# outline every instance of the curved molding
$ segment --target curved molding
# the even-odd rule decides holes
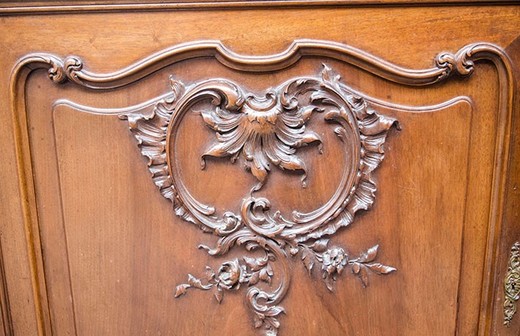
[[[27,77],[34,69],[47,69],[50,79],[56,83],[71,82],[79,86],[99,90],[120,88],[132,84],[149,75],[179,61],[204,57],[212,57],[231,69],[249,72],[278,71],[289,67],[305,56],[316,56],[343,61],[389,81],[410,86],[426,86],[445,81],[453,77],[469,76],[474,70],[475,62],[486,60],[495,64],[499,75],[500,89],[494,172],[491,209],[488,227],[488,246],[486,252],[486,274],[494,274],[497,266],[492,257],[497,250],[497,244],[502,223],[505,180],[509,150],[514,82],[510,60],[500,47],[487,43],[478,43],[467,45],[455,53],[441,53],[435,59],[435,66],[427,69],[407,69],[393,64],[355,48],[334,42],[311,40],[296,40],[282,53],[264,56],[247,56],[236,54],[217,41],[200,41],[181,44],[152,55],[114,73],[100,74],[86,69],[80,59],[74,56],[63,58],[47,53],[30,54],[20,59],[12,71],[10,86],[10,96],[18,164],[19,182],[25,226],[27,244],[33,281],[33,292],[36,305],[40,335],[44,331],[47,318],[44,312],[41,292],[45,292],[44,279],[40,279],[38,270],[41,264],[37,250],[41,248],[33,245],[33,236],[38,224],[33,212],[35,205],[31,196],[34,192],[31,162],[28,141],[25,102],[25,85]],[[271,272],[264,259],[285,260],[295,249],[283,250],[269,235],[280,235],[279,227],[264,224],[272,219],[265,212],[269,206],[268,200],[253,199],[251,204],[244,204],[245,211],[251,210],[257,215],[250,218],[249,231],[233,226],[229,235],[222,237],[216,249],[208,249],[211,254],[223,254],[234,244],[255,248],[262,246],[266,251],[266,258],[259,260],[232,260],[225,263],[215,272],[209,275],[207,285],[203,283],[191,275],[187,283],[180,286],[177,294],[182,295],[189,286],[207,290],[212,287],[230,289],[263,271],[263,280],[269,282]],[[301,241],[312,238],[311,245],[299,249],[304,263],[312,258],[304,257],[302,253],[314,253],[314,258],[323,265],[323,271],[334,278],[348,262],[355,274],[359,274],[364,284],[361,264],[372,262],[377,253],[377,245],[355,258],[347,259],[345,250],[338,247],[326,248],[328,240],[322,240],[317,236],[310,236]],[[276,318],[283,310],[277,305],[286,292],[288,280],[283,277],[280,286],[271,294],[252,287],[248,293],[248,302],[261,320],[255,320],[255,326],[263,326],[273,334],[280,325]],[[491,327],[485,317],[492,310],[494,281],[493,277],[489,276],[484,279],[480,328],[484,333]],[[199,209],[202,214],[210,215],[211,210],[193,202],[193,207]],[[140,104],[139,108],[144,111],[154,106],[152,101]],[[163,100],[169,103],[178,96],[174,89],[174,95],[164,95]],[[252,231],[256,237],[255,244],[250,245]],[[121,113],[108,109],[98,113]],[[223,280],[239,279],[231,285]],[[372,267],[381,271],[383,265]],[[175,196],[162,193],[167,198]],[[282,261],[282,269],[288,268]],[[390,273],[393,269],[382,269]],[[223,218],[227,224],[230,218]],[[160,175],[158,181],[164,181]]]
[[[155,98],[153,98],[146,102],[122,108],[101,108],[89,106],[77,103],[67,99],[59,99],[54,102],[53,107],[63,106],[85,113],[103,115],[126,115],[133,111],[138,111],[144,115],[148,115],[158,101],[167,99],[171,99],[174,95],[170,92]],[[394,109],[417,113],[426,112],[430,112],[434,110],[446,109],[459,103],[464,102],[471,106],[475,105],[473,101],[469,96],[458,96],[446,101],[432,105],[411,106],[392,103],[379,99],[371,97],[359,91],[350,88],[350,91],[357,96],[361,97],[372,105],[389,109]]]
[[[212,40],[183,43],[157,53],[143,59],[118,71],[102,74],[96,73],[85,69],[81,58],[74,56],[70,56],[62,60],[51,54],[33,54],[27,56],[19,62],[19,66],[26,64],[50,64],[49,75],[54,82],[62,82],[67,80],[92,89],[110,89],[119,88],[133,83],[155,72],[180,61],[202,57],[213,57],[225,66],[239,71],[252,72],[279,71],[291,66],[304,56],[319,56],[339,60],[353,65],[385,79],[401,84],[413,86],[430,85],[441,81],[454,74],[465,76],[470,75],[473,70],[473,61],[486,53],[498,54],[499,48],[489,44],[471,44],[462,49],[456,54],[444,53],[438,55],[436,59],[436,66],[428,69],[409,69],[398,66],[353,47],[338,43],[327,41],[302,39],[294,41],[285,51],[273,55],[259,56],[240,55],[228,49],[219,41]]]

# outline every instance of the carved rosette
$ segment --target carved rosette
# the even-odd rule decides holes
[[[305,77],[293,79],[259,97],[244,91],[239,85],[224,79],[207,80],[185,87],[181,82],[171,79],[172,92],[156,102],[151,113],[131,112],[120,115],[129,121],[130,129],[136,138],[142,154],[148,158],[148,166],[154,182],[163,196],[172,201],[176,215],[206,231],[221,237],[215,247],[199,246],[215,256],[225,255],[232,248],[241,245],[249,251],[263,250],[263,256],[254,258],[246,256],[224,262],[217,268],[206,267],[206,277],[198,278],[190,274],[187,282],[177,287],[175,297],[182,296],[190,288],[213,290],[216,300],[221,303],[225,291],[248,287],[247,298],[254,317],[254,327],[262,329],[265,335],[276,335],[280,326],[278,317],[285,310],[279,305],[289,288],[290,279],[288,259],[299,257],[310,274],[318,267],[327,288],[332,291],[336,280],[346,269],[359,278],[363,286],[368,286],[369,273],[388,274],[396,269],[376,262],[378,246],[372,247],[358,256],[353,256],[342,247],[329,245],[329,237],[339,229],[352,223],[355,214],[359,209],[368,210],[374,202],[376,187],[372,174],[384,158],[383,146],[388,130],[396,123],[395,119],[380,115],[362,98],[352,93],[340,80],[340,76],[325,65],[320,77]],[[228,211],[218,215],[214,207],[204,204],[193,198],[183,183],[174,165],[170,164],[170,157],[175,157],[175,150],[170,141],[187,113],[199,113],[205,125],[215,132],[215,139],[200,156],[201,169],[207,169],[208,160],[213,157],[227,157],[234,164],[239,158],[257,181],[241,204],[239,213]],[[331,199],[320,207],[308,213],[293,212],[292,218],[284,218],[267,199],[252,195],[264,187],[272,169],[290,170],[301,174],[302,187],[306,186],[307,167],[298,154],[299,147],[318,146],[317,156],[324,144],[321,136],[307,128],[307,123],[312,115],[321,115],[324,122],[332,125],[345,153],[343,176]],[[256,286],[263,282],[269,289],[274,272],[272,264],[276,260],[280,265],[279,283],[271,292]],[[209,107],[198,112],[192,107],[200,103],[210,103]]]
[[[520,298],[520,242],[516,242],[511,248],[510,257],[507,271],[504,283],[504,326],[505,324],[508,328],[517,310],[516,303]]]

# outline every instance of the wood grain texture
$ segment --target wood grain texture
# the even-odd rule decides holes
[[[70,14],[104,12],[117,12],[122,11],[129,12],[185,10],[198,10],[202,9],[211,10],[266,8],[310,8],[315,7],[319,8],[328,7],[334,8],[343,7],[377,7],[426,6],[435,6],[474,5],[480,6],[495,5],[517,5],[515,0],[468,0],[464,1],[458,0],[262,0],[247,1],[239,0],[206,0],[192,1],[188,0],[151,2],[142,3],[138,0],[104,0],[92,1],[88,0],[78,1],[51,1],[8,1],[0,4],[0,15],[25,15],[66,13]]]
[[[513,120],[512,130],[516,130],[512,134],[512,150],[509,160],[509,167],[510,171],[509,178],[506,189],[506,205],[503,222],[507,224],[504,228],[502,234],[500,251],[496,253],[499,260],[498,270],[496,271],[497,282],[503,282],[506,278],[510,256],[510,250],[520,235],[520,225],[518,225],[520,217],[518,206],[520,200],[518,188],[518,178],[520,174],[519,166],[520,158],[517,145],[519,141],[518,132],[520,128],[520,118],[516,117]],[[492,332],[498,334],[502,333],[504,313],[504,298],[502,298],[503,293],[495,292],[495,306],[492,317],[489,318],[493,321]],[[518,66],[520,43],[518,38],[510,44],[506,50],[510,52],[514,66],[514,70],[517,76],[520,74]],[[511,320],[511,329],[518,328],[519,322],[517,317]],[[519,95],[515,96],[517,111],[519,104]],[[516,91],[520,88],[517,80],[516,87]]]
[[[5,270],[3,264],[3,260],[4,260],[2,251],[0,245],[0,301],[1,319],[0,323],[2,335],[12,335],[13,333],[12,319],[11,316],[9,300],[9,293],[6,284],[5,279],[6,281]]]
[[[358,281],[343,281],[333,296],[301,267],[292,267],[293,279],[280,334],[318,334],[326,325],[328,334],[420,334],[425,330],[441,336],[448,333],[516,335],[519,325],[501,326],[500,273],[505,261],[506,240],[515,240],[514,189],[508,189],[508,170],[514,169],[516,111],[512,109],[515,48],[507,49],[513,62],[485,48],[475,54],[498,63],[498,70],[488,61],[477,61],[471,77],[425,88],[412,88],[379,78],[358,67],[374,70],[365,61],[348,65],[350,59],[303,53],[285,69],[258,68],[255,74],[227,67],[235,61],[220,63],[208,57],[162,65],[147,77],[138,75],[127,82],[113,79],[112,73],[164,48],[195,40],[221,40],[223,45],[237,54],[260,55],[283,53],[297,39],[315,39],[346,43],[405,68],[435,70],[434,55],[445,50],[454,52],[466,44],[488,40],[502,50],[518,38],[518,7],[461,8],[341,9],[294,9],[168,13],[125,13],[45,17],[3,17],[2,27],[18,34],[2,35],[2,44],[9,46],[3,53],[0,77],[7,83],[11,67],[26,54],[43,51],[61,55],[79,55],[85,62],[86,77],[71,77],[102,84],[103,78],[91,73],[104,73],[121,89],[95,92],[68,84],[56,86],[47,79],[44,71],[36,70],[28,77],[25,88],[13,85],[14,105],[19,150],[17,159],[12,144],[13,122],[2,126],[2,156],[7,159],[0,175],[2,186],[2,244],[7,287],[14,334],[169,334],[176,335],[203,334],[213,331],[253,335],[251,321],[238,295],[227,295],[221,304],[196,291],[181,300],[173,300],[175,284],[185,281],[185,273],[196,273],[214,261],[193,247],[201,243],[212,245],[215,240],[174,217],[170,204],[154,189],[141,156],[124,124],[114,116],[91,115],[53,103],[62,98],[100,109],[135,105],[166,92],[170,73],[187,84],[210,78],[227,78],[258,93],[294,77],[317,74],[325,57],[348,85],[368,97],[381,111],[400,120],[403,130],[392,134],[386,147],[388,155],[377,176],[380,187],[375,207],[337,239],[346,244],[353,255],[374,244],[385,246],[379,258],[392,261],[400,272],[382,282],[372,278],[366,291]],[[178,129],[184,175],[194,192],[223,206],[239,198],[255,178],[223,162],[212,162],[211,169],[200,171],[198,156],[204,151],[202,139],[212,139],[198,116]],[[270,174],[268,195],[289,212],[296,207],[314,208],[332,192],[328,178],[337,179],[338,162],[327,165],[304,152],[312,171],[308,191],[301,192],[299,175],[286,177],[275,169]],[[92,28],[110,20],[111,27],[126,27],[115,34],[102,34]],[[449,42],[431,38],[432,28],[440,35],[451,34]],[[231,14],[242,19],[222,26],[221,22]],[[62,36],[59,43],[50,44],[42,36]],[[449,64],[465,65],[463,52]],[[408,17],[418,17],[415,27],[407,26]],[[8,92],[1,91],[0,101],[8,103]],[[331,147],[329,155],[338,156],[338,148]],[[39,35],[23,27],[37,26]],[[204,16],[206,26],[196,24]],[[229,257],[241,257],[243,250]],[[19,203],[21,192],[26,205]]]
[[[286,259],[301,259],[310,275],[318,267],[328,289],[333,292],[337,277],[348,270],[360,279],[364,287],[368,286],[368,274],[389,274],[397,269],[376,261],[379,245],[374,245],[355,258],[342,247],[329,245],[330,238],[339,230],[352,224],[357,211],[370,209],[374,203],[376,186],[373,176],[384,156],[383,146],[388,132],[397,123],[396,119],[378,114],[367,100],[355,93],[340,81],[340,75],[324,63],[321,75],[294,78],[259,95],[247,91],[235,82],[224,79],[211,79],[189,85],[170,78],[171,92],[139,105],[122,109],[100,109],[82,106],[66,100],[59,100],[55,105],[66,105],[84,112],[100,115],[116,115],[127,120],[143,156],[148,160],[148,166],[154,183],[164,197],[173,202],[174,211],[180,218],[199,227],[204,233],[212,233],[220,237],[215,247],[201,245],[211,256],[226,256],[230,250],[244,245],[247,250],[263,250],[264,257],[245,256],[226,261],[217,268],[206,266],[207,279],[200,279],[190,274],[187,282],[177,286],[175,297],[183,296],[191,288],[213,290],[217,301],[221,303],[225,291],[237,290],[242,286],[250,286],[246,296],[255,321],[253,325],[267,335],[277,334],[280,325],[279,316],[285,311],[281,303],[290,287],[291,275]],[[205,170],[209,159],[230,158],[231,163],[241,165],[255,177],[256,181],[240,199],[224,206],[225,210],[217,211],[214,203],[202,202],[185,183],[194,172],[186,168],[184,158],[200,150],[182,150],[183,137],[179,131],[193,111],[201,116],[205,124],[215,132],[216,141],[209,141],[199,158],[201,170]],[[312,123],[320,125],[319,119],[334,126],[333,132],[340,141],[333,152],[343,153],[343,166],[338,183],[327,181],[334,191],[331,196],[308,210],[301,207],[279,211],[279,205],[270,201],[268,196],[260,195],[270,183],[268,178],[276,168],[287,173],[300,175],[300,188],[307,188],[310,171],[303,157],[303,147],[317,145],[319,154],[335,140],[324,142],[323,136],[309,128]],[[278,289],[266,290],[256,286],[261,281],[271,285],[273,276],[280,277]],[[279,262],[282,266],[275,276],[272,263]],[[74,77],[83,85],[79,71]],[[188,131],[194,132],[198,128],[194,124]],[[198,42],[199,47],[206,48],[203,43]],[[255,63],[251,68],[257,72]]]

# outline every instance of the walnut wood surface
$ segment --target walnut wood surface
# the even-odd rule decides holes
[[[95,108],[125,108],[167,93],[170,75],[187,84],[222,77],[258,94],[296,77],[317,75],[325,62],[341,74],[341,81],[367,98],[377,112],[398,119],[402,130],[391,130],[385,145],[385,159],[375,174],[379,191],[372,210],[358,214],[353,224],[333,237],[336,243],[346,246],[353,256],[378,243],[382,247],[377,256],[399,270],[386,277],[370,277],[369,288],[348,275],[336,283],[334,293],[329,293],[316,274],[310,278],[302,264],[291,263],[292,281],[284,302],[287,314],[281,318],[280,335],[449,335],[517,335],[520,329],[519,316],[512,318],[509,328],[503,325],[503,283],[512,244],[519,239],[518,187],[518,96],[514,95],[519,58],[520,6],[455,7],[270,9],[140,13],[128,12],[42,16],[8,16],[0,18],[1,35],[0,98],[2,123],[0,127],[1,189],[0,198],[2,276],[1,288],[3,333],[19,335],[186,335],[223,334],[256,335],[241,293],[227,293],[221,304],[203,292],[192,291],[185,297],[174,299],[175,285],[184,282],[186,273],[198,274],[207,265],[217,265],[229,259],[214,259],[196,248],[197,244],[214,245],[217,238],[203,233],[175,216],[170,202],[155,189],[143,158],[126,124],[115,116],[85,113],[73,105],[54,104],[59,98]],[[182,177],[194,195],[222,210],[239,203],[257,179],[240,166],[213,159],[203,171],[199,159],[215,135],[196,114],[181,123],[176,136]],[[314,155],[315,148],[303,149],[302,156],[309,169],[307,189],[301,189],[300,175],[272,169],[262,192],[286,214],[295,209],[312,210],[327,201],[340,178],[342,150],[330,130],[313,123],[326,145],[323,156]],[[60,60],[75,54],[85,62],[84,70],[67,84],[53,84],[37,62],[24,56],[50,52]],[[134,65],[153,54],[190,41],[217,41],[194,59],[168,58],[133,74]],[[440,52],[452,52],[481,41],[472,71],[464,78],[471,55],[433,60]],[[312,39],[349,46],[338,53],[308,46]],[[442,60],[453,66],[453,77],[434,84],[442,73]],[[230,57],[218,57],[219,45],[228,49]],[[239,249],[230,253],[230,260],[246,253]],[[252,73],[245,64],[259,62]],[[290,53],[299,39],[299,52]],[[265,56],[253,59],[239,55]]]
[[[414,6],[421,5],[425,6],[480,5],[489,5],[493,4],[504,5],[516,5],[516,0],[468,0],[464,1],[458,0],[255,0],[251,1],[237,0],[206,0],[148,1],[144,3],[138,0],[98,0],[56,1],[51,0],[47,1],[5,1],[0,4],[0,15],[25,15],[46,14],[67,13],[71,14],[79,13],[115,11],[159,11],[180,10],[211,9],[262,8],[293,7],[360,7],[383,6],[401,6],[405,5]]]

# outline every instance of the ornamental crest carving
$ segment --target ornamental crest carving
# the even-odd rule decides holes
[[[216,267],[207,266],[205,276],[199,277],[189,274],[186,282],[177,286],[175,296],[180,297],[193,288],[211,291],[220,304],[226,291],[247,287],[247,302],[253,314],[254,327],[260,329],[264,335],[276,335],[280,326],[279,318],[285,309],[280,305],[290,285],[290,262],[300,259],[310,275],[317,272],[331,292],[339,276],[347,273],[359,278],[361,286],[367,287],[370,274],[385,275],[397,269],[377,262],[378,245],[373,246],[355,256],[342,247],[331,244],[330,239],[338,230],[351,224],[357,210],[368,210],[374,202],[376,187],[372,174],[384,158],[383,146],[389,129],[396,124],[396,120],[379,114],[361,97],[352,92],[332,69],[324,65],[320,76],[292,79],[260,95],[249,93],[238,84],[226,79],[211,79],[187,86],[171,78],[171,92],[154,101],[149,113],[136,110],[119,115],[123,119],[127,119],[143,155],[148,158],[148,166],[154,182],[163,196],[172,201],[176,214],[204,231],[220,237],[215,247],[198,246],[214,256],[222,256],[232,249],[242,245],[247,251],[260,251],[261,257],[247,255],[229,260]],[[171,145],[171,135],[175,134],[185,115],[191,113],[200,115],[201,127],[209,127],[214,133],[214,139],[199,156],[201,169],[211,169],[211,161],[217,158],[228,158],[231,164],[242,162],[246,173],[252,174],[256,181],[240,202],[240,212],[226,211],[218,214],[214,206],[205,204],[194,198],[183,183],[179,173],[170,162],[175,153]],[[319,155],[326,146],[321,136],[309,127],[308,122],[313,115],[330,126],[345,153],[341,180],[331,198],[319,208],[307,213],[294,211],[290,218],[285,218],[267,198],[254,196],[256,192],[268,186],[269,173],[276,169],[301,175],[301,188],[306,188],[308,167],[299,155],[300,147],[315,146],[315,155]],[[195,108],[201,102],[209,103],[202,111]],[[277,271],[276,286],[272,280]]]

